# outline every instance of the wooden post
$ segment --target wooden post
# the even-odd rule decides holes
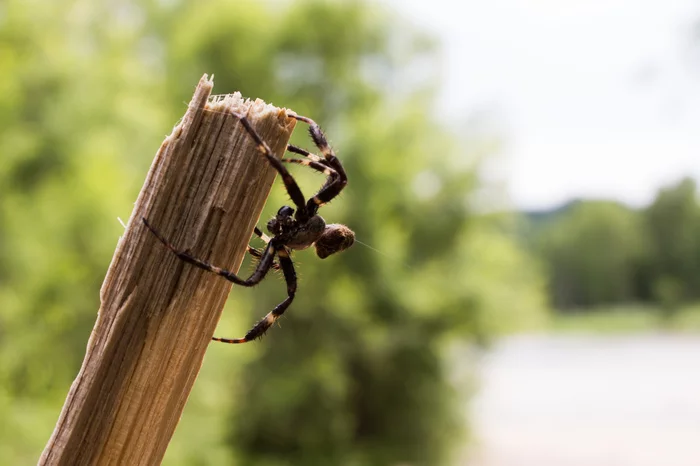
[[[144,226],[141,220],[143,216],[177,246],[215,264],[237,271],[276,174],[237,120],[226,112],[230,109],[247,115],[252,124],[278,157],[283,154],[295,123],[284,111],[260,101],[243,101],[239,94],[208,102],[214,82],[204,74],[183,118],[161,145],[137,200],[124,235],[119,241],[101,290],[101,305],[80,372],[72,385],[54,431],[39,461],[40,465],[159,465],[178,422],[232,285],[222,278],[184,263],[163,246]]]

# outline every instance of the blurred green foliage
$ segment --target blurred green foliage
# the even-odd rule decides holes
[[[301,281],[298,296],[282,325],[260,343],[241,346],[212,345],[164,464],[325,464],[442,464],[449,461],[452,444],[465,441],[459,388],[452,384],[444,353],[455,341],[483,341],[500,332],[539,325],[546,310],[543,275],[513,237],[508,216],[486,217],[472,214],[469,201],[477,183],[474,164],[463,163],[472,154],[483,152],[479,141],[462,140],[442,126],[430,111],[439,63],[435,41],[373,5],[360,2],[253,3],[211,0],[158,2],[57,0],[52,2],[7,0],[0,5],[0,125],[0,403],[0,464],[34,464],[51,432],[71,382],[79,368],[99,304],[98,291],[122,228],[116,218],[127,219],[154,152],[182,113],[201,74],[214,72],[216,92],[241,92],[311,116],[325,127],[349,174],[351,183],[340,199],[322,211],[327,220],[349,224],[370,248],[359,244],[342,255],[322,262],[304,250],[296,256]],[[217,334],[236,338],[285,295],[279,280],[269,280],[254,290],[234,289]],[[283,189],[275,189],[264,215],[269,215],[286,201]],[[323,180],[302,170],[297,174],[308,193]],[[304,132],[299,131],[292,142],[308,146]]]
[[[700,301],[700,205],[695,182],[687,177],[670,186],[660,189],[652,203],[643,209],[635,209],[610,201],[577,201],[553,212],[530,215],[530,240],[545,266],[549,276],[549,293],[556,308],[564,310],[577,310],[623,303],[642,303],[660,310],[668,318],[683,306]]]
[[[550,287],[553,301],[559,308],[584,307],[604,303],[627,302],[635,299],[635,275],[643,254],[646,250],[643,236],[638,233],[642,230],[642,219],[634,212],[620,204],[609,201],[589,201],[575,204],[561,218],[544,229],[537,238],[544,260],[551,266]]]
[[[700,304],[680,306],[670,317],[661,312],[658,306],[639,304],[619,304],[617,305],[606,305],[568,310],[564,313],[558,313],[551,316],[549,328],[558,333],[584,333],[607,334],[613,335],[657,332],[661,329],[681,333],[700,333]]]

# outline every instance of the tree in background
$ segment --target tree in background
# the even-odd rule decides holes
[[[450,444],[460,438],[461,411],[443,354],[454,340],[485,340],[496,333],[538,322],[545,308],[540,272],[511,238],[505,221],[472,215],[468,201],[477,183],[474,172],[459,159],[479,150],[475,141],[459,141],[432,117],[430,106],[435,85],[436,47],[429,37],[361,2],[300,2],[282,6],[244,2],[86,2],[59,0],[37,12],[22,2],[9,0],[0,33],[1,138],[7,160],[0,172],[0,363],[0,413],[6,421],[0,437],[0,459],[8,465],[35,461],[51,430],[70,383],[79,366],[98,305],[98,290],[121,228],[115,217],[127,217],[152,155],[172,123],[183,113],[187,99],[203,71],[216,74],[216,91],[238,90],[313,117],[324,125],[349,174],[351,183],[341,198],[323,211],[329,220],[350,224],[360,239],[381,252],[358,245],[343,255],[322,261],[303,251],[298,254],[300,290],[282,330],[274,328],[262,343],[239,346],[213,345],[167,456],[165,464],[440,464],[448,458]],[[250,310],[243,315],[225,312],[218,334],[236,336],[273,306],[285,292],[281,283],[270,280],[253,291],[234,290],[229,309]],[[297,174],[307,192],[323,180],[302,170]],[[286,202],[280,189],[271,198],[265,216]],[[293,142],[310,145],[301,130]]]
[[[536,246],[548,267],[552,302],[559,309],[579,308],[603,304],[623,303],[637,300],[638,270],[646,251],[646,241],[643,221],[638,213],[620,204],[609,201],[582,201],[572,205],[548,221],[536,235]]]
[[[653,298],[659,303],[667,314],[672,314],[683,302],[700,299],[700,244],[700,207],[697,200],[697,186],[691,178],[685,178],[675,185],[660,190],[652,204],[643,213],[650,239],[650,251],[649,269],[651,281],[649,284]]]
[[[697,187],[692,179],[686,178],[673,185],[660,189],[652,203],[647,208],[636,210],[611,201],[578,201],[550,212],[530,214],[530,230],[525,233],[545,265],[549,278],[549,293],[555,307],[561,310],[576,308],[588,308],[624,303],[644,303],[659,306],[666,317],[670,317],[682,305],[691,303],[700,299],[700,207],[697,197]]]

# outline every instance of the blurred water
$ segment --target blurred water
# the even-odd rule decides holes
[[[700,465],[700,337],[650,334],[634,336],[520,336],[502,340],[480,363],[480,389],[469,410],[477,443],[465,464],[476,466],[569,466],[696,466]]]

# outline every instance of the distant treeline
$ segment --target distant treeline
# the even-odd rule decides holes
[[[646,208],[634,209],[613,201],[576,200],[549,212],[531,212],[526,214],[526,238],[548,272],[550,301],[555,308],[564,311],[574,309],[627,302],[638,302],[656,305],[669,313],[682,304],[700,299],[700,205],[697,198],[697,188],[694,180],[686,178],[674,185],[660,189],[652,203]]]

